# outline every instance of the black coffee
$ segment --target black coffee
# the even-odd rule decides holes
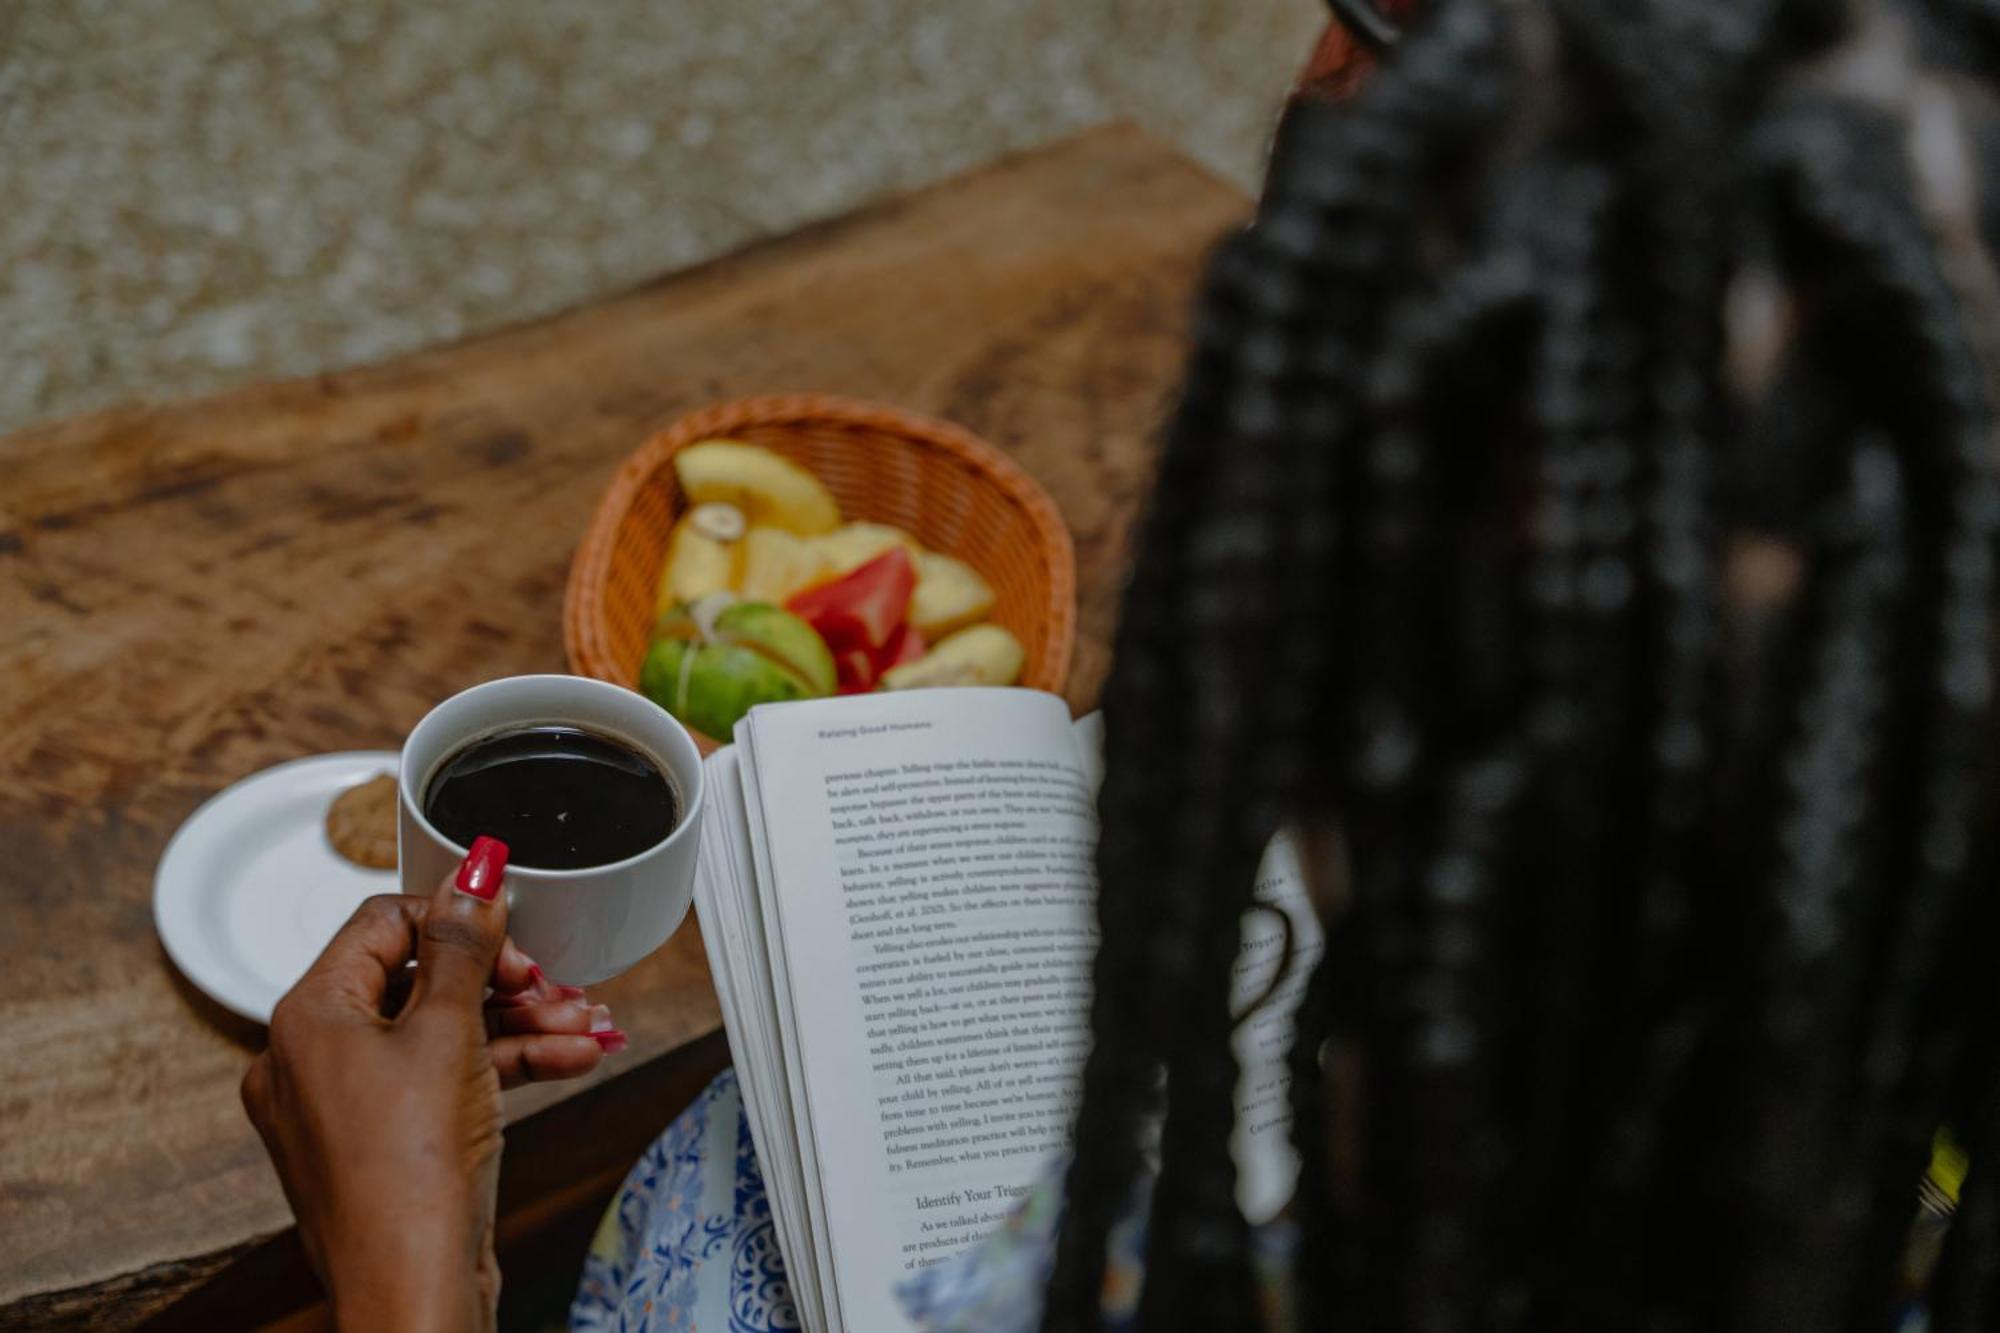
[[[465,847],[482,834],[508,843],[510,864],[539,869],[580,869],[619,861],[647,850],[667,837],[678,821],[678,803],[672,785],[655,761],[627,744],[593,732],[565,726],[534,726],[501,732],[472,742],[449,757],[433,776],[424,797],[424,813],[439,833]]]

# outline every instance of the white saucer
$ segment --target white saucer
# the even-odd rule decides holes
[[[274,766],[237,782],[205,802],[177,830],[159,861],[154,886],[154,924],[168,955],[193,984],[230,1011],[266,1023],[276,1002],[307,969],[331,937],[366,897],[399,890],[396,871],[364,869],[335,853],[323,827],[329,803],[344,789],[397,769],[395,751],[357,751],[312,756]]]

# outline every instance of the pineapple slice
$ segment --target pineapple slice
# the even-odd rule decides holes
[[[740,507],[751,525],[772,525],[806,537],[827,532],[838,526],[841,517],[834,497],[813,474],[766,448],[727,440],[704,440],[673,455],[680,486],[691,503],[724,502]]]
[[[981,620],[989,614],[995,602],[994,591],[973,568],[955,558],[931,552],[923,552],[916,557],[918,579],[909,610],[909,622],[928,641],[933,642]]]

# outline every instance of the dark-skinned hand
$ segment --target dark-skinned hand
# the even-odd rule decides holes
[[[471,1330],[492,1328],[500,1284],[492,1237],[502,1124],[501,1089],[518,1083],[580,1076],[625,1044],[602,1006],[592,1006],[576,988],[553,986],[506,936],[505,845],[481,838],[460,870],[428,898],[389,894],[365,902],[273,1012],[267,1049],[253,1062],[241,1086],[244,1103],[270,1154],[297,1219],[307,1255],[327,1288],[341,1329]]]

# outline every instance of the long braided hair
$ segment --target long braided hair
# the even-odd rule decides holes
[[[1212,259],[1108,682],[1093,1037],[1044,1329],[1099,1329],[1108,1233],[1133,1205],[1150,1124],[1160,1126],[1138,1319],[1142,1329],[1256,1330],[1249,1229],[1234,1201],[1230,981],[1261,850],[1285,826],[1334,825],[1343,866],[1293,1048],[1300,1325],[1372,1329],[1886,1329],[1918,1186],[1938,1126],[1958,1131],[1974,1163],[1933,1293],[1939,1328],[1985,1328],[2000,1313],[2000,981],[1992,875],[1996,360],[2000,291],[1985,240],[1999,211],[1976,169],[2000,138],[1987,76],[2000,60],[2000,5],[1980,0],[1428,0],[1353,101],[1289,109],[1255,218]]]

